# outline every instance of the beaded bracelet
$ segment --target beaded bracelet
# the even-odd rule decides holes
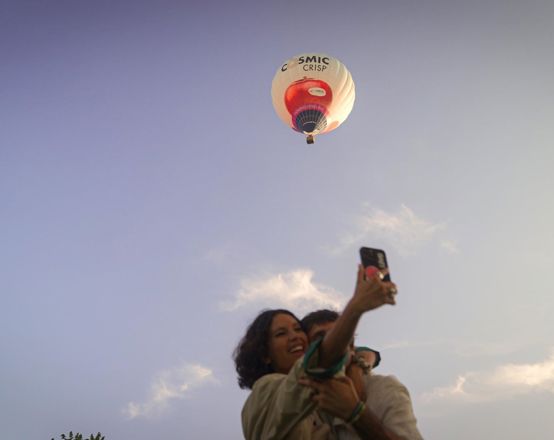
[[[347,419],[346,423],[351,424],[355,423],[360,417],[362,413],[365,408],[365,403],[361,401],[359,401],[348,420]]]

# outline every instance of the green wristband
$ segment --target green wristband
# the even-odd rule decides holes
[[[365,408],[365,403],[361,401],[359,401],[348,420],[347,419],[346,423],[351,424],[355,423],[360,417],[362,413]]]
[[[340,371],[344,366],[349,358],[349,353],[345,353],[345,355],[334,365],[326,369],[319,367],[309,367],[309,361],[319,348],[323,338],[321,338],[313,342],[309,347],[304,357],[303,367],[307,375],[313,378],[320,379],[327,379],[332,377]]]

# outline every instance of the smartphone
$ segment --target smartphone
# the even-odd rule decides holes
[[[388,270],[388,265],[387,261],[386,254],[383,250],[379,249],[372,248],[366,247],[360,247],[360,254],[362,265],[366,268],[370,266],[376,267],[380,270],[387,268]],[[387,274],[383,279],[383,281],[391,282],[390,274]]]

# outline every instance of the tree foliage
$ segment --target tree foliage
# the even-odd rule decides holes
[[[92,433],[89,438],[84,438],[82,434],[81,433],[77,433],[73,434],[72,430],[67,435],[62,433],[60,437],[61,439],[62,440],[105,440],[105,438],[99,431],[94,437]],[[51,440],[55,440],[53,437]]]

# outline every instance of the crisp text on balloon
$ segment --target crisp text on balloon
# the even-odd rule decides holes
[[[328,67],[324,65],[314,64],[306,64],[304,65],[303,66],[303,70],[306,71],[322,71],[326,69]]]
[[[303,70],[308,71],[322,71],[326,69],[329,64],[329,58],[315,55],[311,56],[301,56],[296,60],[290,63],[292,68],[295,64],[303,65]],[[281,71],[285,72],[290,64],[286,63],[282,66]],[[307,63],[313,63],[311,68],[308,67],[311,66]],[[313,65],[316,63],[318,65]]]

